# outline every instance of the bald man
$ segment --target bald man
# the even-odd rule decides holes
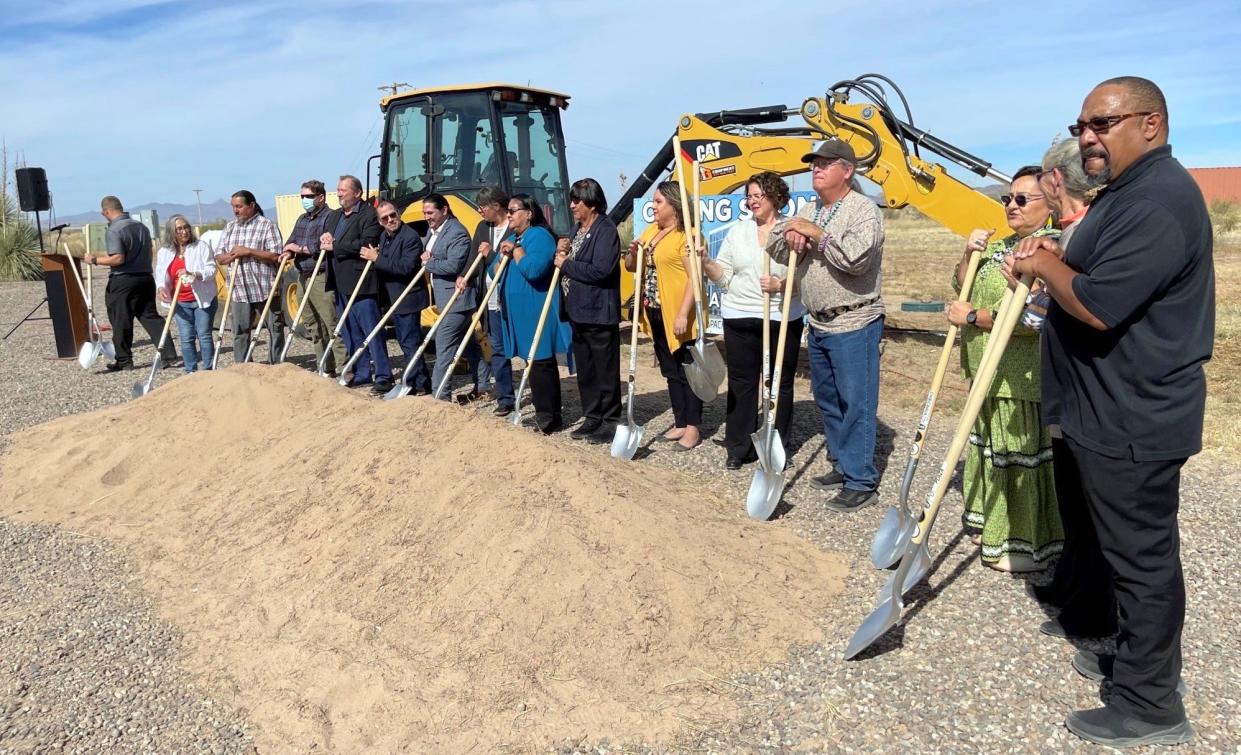
[[[1071,662],[1082,675],[1112,684],[1104,707],[1070,713],[1065,726],[1084,739],[1111,747],[1185,743],[1193,737],[1181,697],[1181,635],[1186,604],[1177,525],[1180,471],[1188,457],[1200,451],[1206,391],[1203,367],[1212,354],[1215,309],[1211,226],[1200,190],[1171,152],[1166,99],[1154,83],[1136,76],[1105,80],[1090,92],[1070,133],[1078,138],[1085,171],[1101,188],[1067,250],[1047,238],[1024,239],[1007,265],[1011,272],[1041,277],[1052,300],[1043,331],[1043,421],[1059,426],[1062,437],[1053,441],[1056,486],[1063,508],[1081,511],[1077,563],[1084,585],[1066,600],[1060,615],[1040,628],[1046,634],[1063,637],[1100,636],[1118,630],[1115,656],[1079,651]]]

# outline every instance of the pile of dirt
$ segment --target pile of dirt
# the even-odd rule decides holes
[[[670,471],[612,459],[597,447],[574,447],[454,406],[419,398],[380,403],[293,367],[244,366],[178,379],[144,398],[92,414],[65,418],[16,434],[0,465],[0,515],[55,524],[121,542],[166,616],[185,632],[189,668],[256,724],[261,751],[460,751],[542,747],[569,737],[610,737],[615,741],[669,742],[694,722],[720,724],[738,713],[727,676],[784,658],[791,645],[821,640],[818,621],[842,589],[843,562],[780,527],[745,520],[741,501],[722,502]]]

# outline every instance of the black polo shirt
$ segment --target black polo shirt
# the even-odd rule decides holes
[[[1166,145],[1146,153],[1098,195],[1069,244],[1064,261],[1079,274],[1073,280],[1073,290],[1083,305],[1109,328],[1100,332],[1069,315],[1054,301],[1046,317],[1042,354],[1042,392],[1044,423],[1060,425],[1064,434],[1083,446],[1108,457],[1150,461],[1184,459],[1200,451],[1206,392],[1203,366],[1212,354],[1215,306],[1211,227],[1202,193]]]

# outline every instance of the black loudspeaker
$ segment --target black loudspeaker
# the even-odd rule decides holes
[[[50,210],[50,201],[46,176],[44,169],[40,168],[18,168],[15,173],[21,211],[43,212]]]

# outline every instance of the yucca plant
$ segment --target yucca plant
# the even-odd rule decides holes
[[[0,276],[0,280],[39,280],[42,276],[42,265],[39,255],[38,235],[35,227],[29,223],[19,209],[15,198],[7,192],[0,192]]]

